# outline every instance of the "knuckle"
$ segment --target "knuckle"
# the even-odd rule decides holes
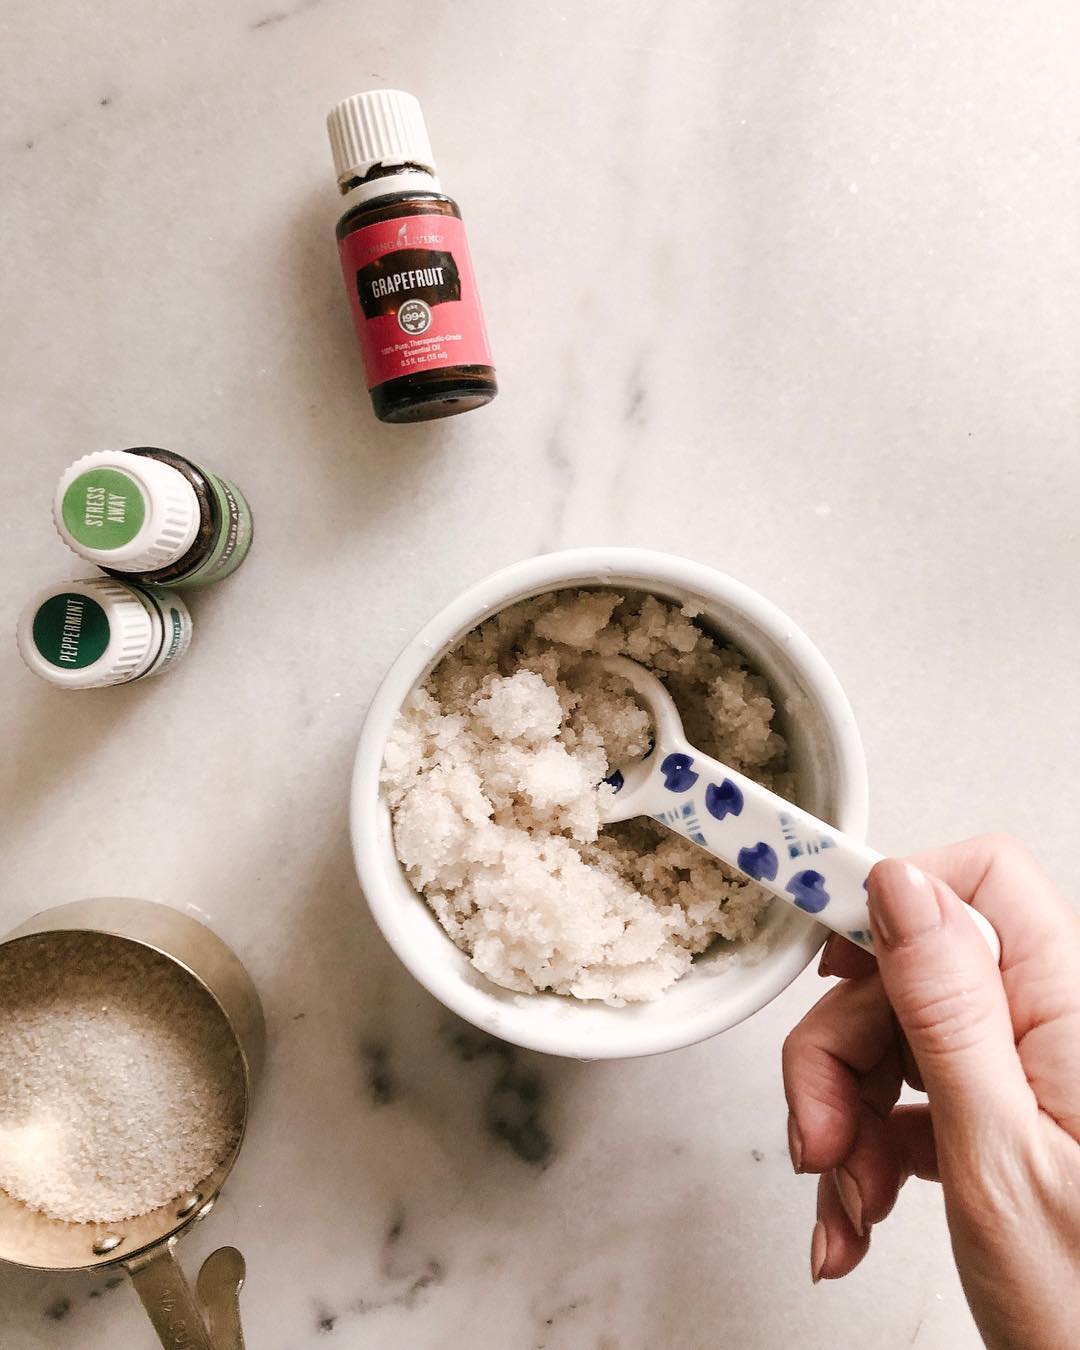
[[[808,1118],[816,1122],[818,1127],[847,1141],[854,1130],[858,1115],[857,1095],[853,1081],[847,1070],[825,1051],[809,1047],[806,1052],[784,1063],[784,1079],[789,1105],[805,1124]],[[808,1140],[808,1153],[815,1156],[818,1151],[813,1140]]]
[[[813,1055],[814,1043],[810,1032],[804,1023],[800,1022],[788,1034],[783,1043],[781,1055],[782,1065],[785,1078],[797,1070],[804,1060]]]
[[[1033,855],[1025,842],[1016,836],[1004,831],[996,831],[980,836],[978,841],[984,851],[991,859],[1004,861],[1025,862],[1033,861]]]
[[[900,999],[895,1006],[897,1014],[917,1053],[946,1054],[962,1053],[985,1039],[990,1017],[990,1008],[979,989],[964,987],[941,988],[925,985]]]
[[[828,1112],[844,1117],[849,1114],[849,1102],[850,1092],[846,1091],[846,1082],[838,1073],[834,1062],[824,1057],[820,1058],[812,1057],[802,1063],[797,1086],[800,1098],[814,1103]]]
[[[783,1064],[786,1070],[788,1065],[797,1061],[800,1055],[802,1046],[801,1022],[787,1034],[783,1042],[781,1055]]]

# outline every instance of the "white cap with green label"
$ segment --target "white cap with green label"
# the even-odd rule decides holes
[[[52,684],[68,688],[93,688],[116,684],[157,673],[186,652],[191,636],[191,618],[182,601],[168,590],[137,587],[105,576],[62,582],[39,593],[23,610],[18,622],[17,637],[20,654],[30,670]]]
[[[146,572],[173,564],[189,550],[199,529],[201,517],[200,505],[194,489],[181,472],[160,460],[126,451],[101,451],[90,453],[71,465],[61,478],[55,497],[53,511],[56,527],[65,543],[80,556],[102,566],[126,572]]]

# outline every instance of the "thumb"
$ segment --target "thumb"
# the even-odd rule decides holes
[[[869,912],[882,983],[919,1068],[937,1128],[969,1135],[1022,1112],[1031,1094],[1016,1048],[1005,988],[985,942],[958,896],[945,884],[906,862],[888,859],[875,866],[868,881]]]

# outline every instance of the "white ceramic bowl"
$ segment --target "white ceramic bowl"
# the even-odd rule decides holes
[[[407,645],[382,682],[365,720],[354,766],[350,826],[359,878],[377,925],[404,965],[442,1003],[469,1022],[509,1042],[540,1051],[583,1059],[631,1057],[687,1046],[731,1027],[768,1003],[804,969],[822,943],[826,931],[807,916],[774,901],[768,917],[769,951],[757,965],[717,962],[707,953],[697,958],[690,972],[654,1002],[620,1008],[549,994],[522,995],[500,988],[479,974],[445,934],[423,900],[410,885],[395,855],[389,811],[378,787],[387,735],[405,697],[465,634],[506,605],[553,590],[597,586],[634,589],[693,606],[709,630],[734,643],[770,684],[797,777],[799,804],[861,840],[866,828],[867,785],[864,753],[851,710],[837,678],[814,645],[779,609],[747,586],[706,566],[658,552],[616,548],[591,548],[537,556],[487,577],[446,607]]]

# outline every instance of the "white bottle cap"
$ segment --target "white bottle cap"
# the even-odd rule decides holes
[[[156,608],[133,587],[106,576],[59,583],[40,592],[23,610],[18,620],[17,637],[20,654],[29,669],[50,683],[67,688],[91,688],[120,683],[137,677],[157,658],[162,644],[162,624]]]
[[[100,451],[86,455],[68,468],[58,484],[53,507],[54,521],[62,539],[79,556],[102,566],[130,573],[146,572],[172,564],[190,549],[200,526],[201,514],[197,493],[181,472],[160,460],[127,451]]]
[[[339,187],[343,191],[377,165],[416,164],[434,175],[435,163],[421,107],[415,96],[399,90],[378,89],[352,96],[337,104],[328,115],[327,124]]]

